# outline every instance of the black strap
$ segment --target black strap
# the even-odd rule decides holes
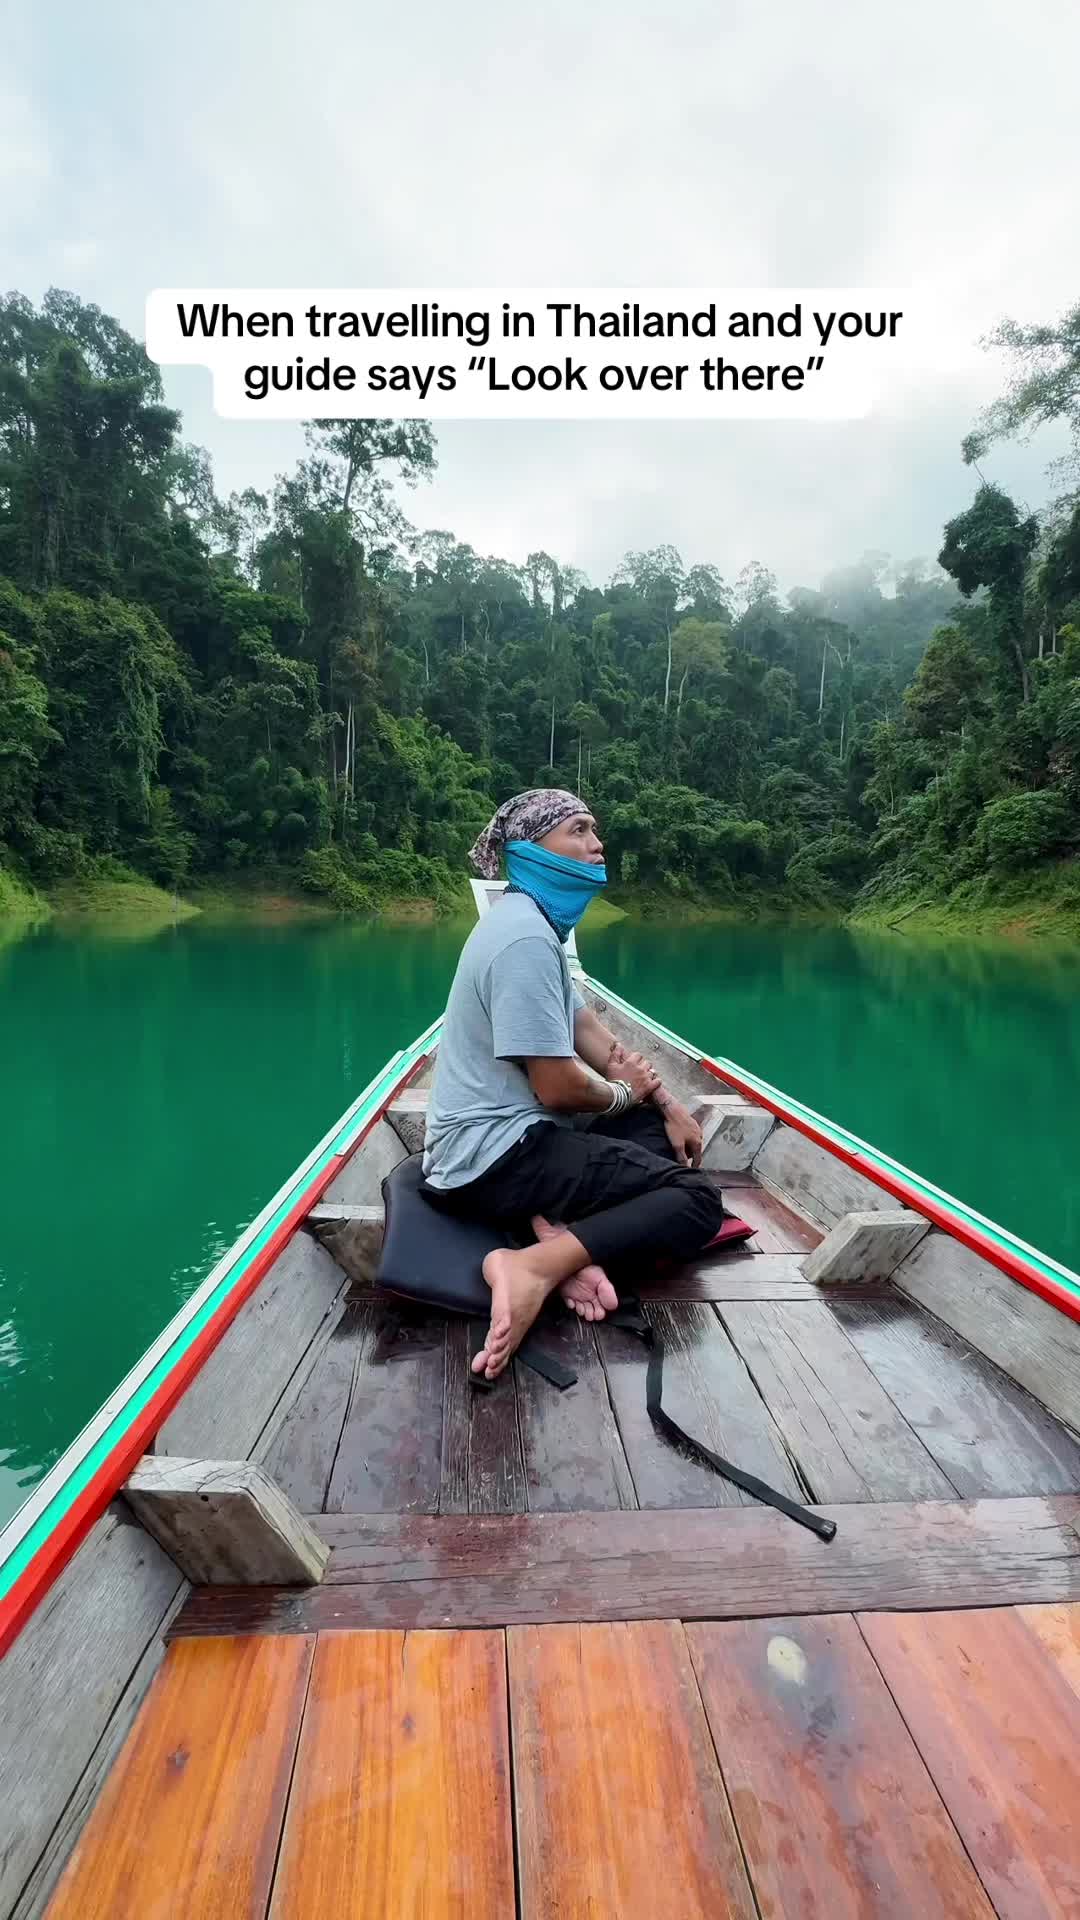
[[[828,1542],[835,1537],[836,1523],[821,1516],[723,1458],[686,1432],[662,1407],[664,1344],[644,1315],[638,1302],[629,1300],[623,1302],[617,1311],[608,1316],[608,1323],[634,1333],[642,1339],[649,1351],[646,1386],[647,1410],[655,1426],[669,1437],[687,1448],[725,1478],[758,1500],[773,1507]]]

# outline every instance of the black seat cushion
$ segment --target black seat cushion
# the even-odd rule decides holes
[[[421,1192],[421,1156],[416,1154],[395,1167],[382,1183],[385,1220],[383,1244],[375,1284],[389,1292],[454,1312],[488,1317],[492,1297],[482,1275],[482,1261],[491,1250],[512,1244],[497,1228],[461,1219],[432,1204]]]

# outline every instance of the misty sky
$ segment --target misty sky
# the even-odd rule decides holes
[[[410,518],[517,562],[539,545],[603,585],[626,548],[672,542],[687,562],[712,561],[729,580],[752,558],[773,567],[785,589],[878,547],[904,559],[937,553],[943,520],[966,505],[976,482],[959,458],[959,439],[1001,384],[1001,364],[973,345],[1002,316],[1050,320],[1080,297],[1079,9],[1061,0],[916,0],[889,10],[847,0],[811,10],[800,0],[549,1],[541,10],[490,0],[369,5],[362,0],[198,0],[166,9],[141,0],[55,1],[39,9],[0,5],[0,281],[37,299],[54,283],[94,300],[142,337],[144,295],[155,286],[597,286],[854,285],[908,287],[972,341],[971,361],[909,386],[883,412],[857,423],[441,423],[436,480],[402,498]],[[204,371],[166,371],[167,397],[184,412],[184,436],[211,449],[218,491],[271,484],[302,448],[299,426],[217,420]],[[984,470],[1033,508],[1051,495],[1045,464],[1063,445],[1047,432],[1028,447],[994,449]]]

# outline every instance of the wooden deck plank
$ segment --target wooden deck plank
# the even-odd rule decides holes
[[[582,1512],[636,1507],[634,1483],[608,1395],[593,1328],[573,1316],[564,1315],[537,1328],[537,1338],[547,1352],[577,1373],[577,1384],[561,1392],[521,1363],[515,1363],[518,1407],[527,1481],[528,1506],[532,1512]]]
[[[762,1913],[798,1915],[803,1920],[948,1920],[994,1920],[991,1907],[912,1739],[851,1615],[694,1625],[686,1629],[690,1650],[754,1888]]]
[[[358,1306],[358,1313],[370,1315],[370,1330],[356,1375],[325,1504],[329,1511],[368,1512],[437,1512],[441,1482],[445,1370],[446,1316],[437,1313],[372,1303]]]
[[[1018,1609],[1027,1626],[1039,1639],[1074,1692],[1080,1697],[1080,1604],[1024,1606]]]
[[[831,1306],[820,1300],[790,1303],[726,1303],[717,1310],[817,1502],[953,1498],[954,1486],[914,1433],[834,1317]]]
[[[177,1622],[176,1632],[294,1631],[365,1626],[482,1626],[523,1622],[670,1617],[712,1619],[822,1613],[884,1607],[911,1609],[954,1605],[959,1595],[971,1606],[1080,1601],[1080,1497],[1063,1495],[1041,1498],[835,1507],[822,1510],[838,1523],[830,1545],[775,1512],[758,1508],[431,1519],[418,1516],[324,1516],[315,1522],[334,1547],[326,1580],[315,1590],[201,1589],[191,1596]]]
[[[776,1253],[806,1252],[818,1245],[823,1237],[821,1230],[804,1220],[780,1199],[764,1188],[738,1189],[737,1200],[733,1194],[731,1209],[755,1229],[754,1240],[748,1244],[757,1251]]]
[[[1014,1609],[932,1613],[916,1618],[881,1613],[860,1618],[862,1630],[1001,1920],[1045,1920],[1045,1916],[1080,1916],[1080,1699],[1062,1682],[1056,1665]]]
[[[836,1318],[883,1386],[963,1497],[1061,1492],[1080,1487],[1080,1445],[1038,1401],[951,1329],[902,1293],[894,1292],[876,1301],[850,1299],[847,1292],[829,1302]]]
[[[718,1302],[729,1300],[822,1300],[822,1290],[802,1274],[803,1253],[748,1252],[742,1247],[721,1252],[643,1279],[636,1289],[642,1299],[683,1300]],[[888,1294],[885,1283],[845,1287],[844,1298],[887,1298]]]
[[[694,1438],[798,1500],[804,1495],[766,1406],[712,1309],[708,1305],[653,1302],[646,1309],[648,1319],[665,1344],[663,1407]],[[601,1327],[599,1340],[611,1396],[641,1507],[662,1508],[751,1505],[752,1497],[657,1432],[645,1406],[648,1351],[641,1340],[628,1331]]]
[[[637,1624],[519,1628],[508,1634],[514,1773],[522,1920],[586,1920],[586,1916],[618,1915],[620,1920],[752,1920],[755,1910],[681,1627],[676,1621]]]
[[[196,1913],[203,1920],[261,1920],[265,1914],[314,1646],[308,1636],[174,1643],[78,1844],[48,1910],[50,1920],[184,1920]]]
[[[515,1914],[504,1643],[502,1634],[384,1633],[327,1635],[316,1651],[271,1909],[272,1920],[326,1920],[327,1915],[424,1916],[424,1920],[473,1920],[473,1916]]]
[[[313,1365],[307,1379],[263,1454],[261,1463],[285,1495],[303,1512],[319,1512],[324,1505],[362,1353],[371,1331],[371,1316],[354,1303],[348,1303]]]
[[[479,1323],[456,1318],[448,1323],[446,1334],[446,1377],[440,1514],[524,1513],[527,1502],[526,1478],[518,1414],[516,1369],[510,1368],[489,1390],[474,1388],[471,1377],[472,1330],[480,1331]]]

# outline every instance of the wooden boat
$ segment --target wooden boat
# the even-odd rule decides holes
[[[585,995],[701,1115],[708,1166],[756,1232],[749,1243],[649,1281],[641,1313],[666,1344],[664,1407],[697,1440],[836,1524],[829,1542],[754,1499],[664,1432],[646,1411],[647,1349],[631,1328],[554,1319],[542,1337],[577,1379],[562,1393],[519,1363],[487,1394],[469,1387],[470,1323],[385,1297],[375,1285],[382,1179],[418,1144],[440,1023],[392,1058],[215,1268],[0,1537],[0,1916],[123,1916],[633,1916],[1022,1916],[1080,1913],[1080,1282],[1075,1275],[748,1071],[702,1054],[582,973]]]

